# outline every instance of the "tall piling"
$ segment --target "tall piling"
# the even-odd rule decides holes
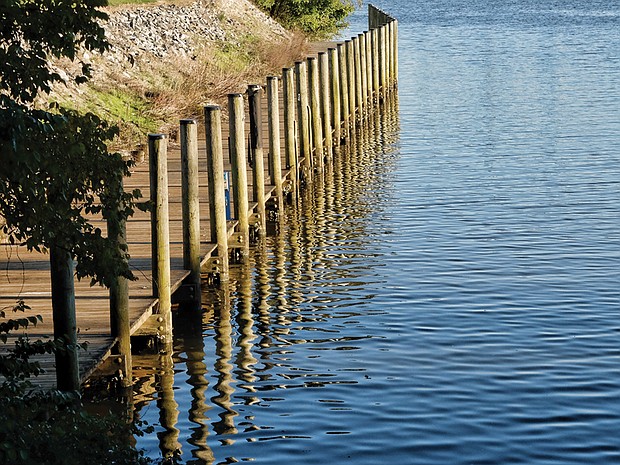
[[[248,184],[246,154],[245,139],[245,125],[244,98],[243,94],[237,93],[228,94],[229,124],[229,132],[230,140],[229,147],[232,176],[233,202],[234,216],[238,223],[238,232],[242,235],[243,247],[242,258],[246,258],[249,254],[249,215]]]
[[[280,129],[280,110],[279,87],[279,79],[275,76],[271,76],[267,78],[268,120],[269,146],[269,169],[271,180],[271,184],[274,185],[274,191],[277,203],[276,207],[279,218],[283,211],[283,188],[281,158]]]
[[[182,207],[183,249],[183,267],[191,272],[186,281],[194,287],[194,303],[200,303],[200,269],[201,265],[200,244],[200,209],[198,155],[198,132],[197,121],[193,119],[182,119],[180,123],[181,167]]]
[[[332,128],[330,87],[329,78],[329,66],[328,55],[325,51],[318,54],[319,71],[320,109],[322,125],[322,131],[324,139],[325,153],[326,157],[331,157],[333,148],[333,133]]]
[[[228,243],[228,236],[226,218],[226,207],[222,144],[221,125],[221,108],[217,105],[208,105],[204,107],[205,127],[208,180],[210,220],[210,241],[216,244],[217,267],[219,272],[219,283],[226,283],[229,278]]]
[[[250,85],[247,90],[248,94],[250,121],[250,145],[249,149],[252,161],[253,185],[253,201],[257,203],[256,210],[258,217],[258,232],[260,236],[266,234],[266,206],[264,162],[264,156],[262,130],[263,125],[262,118],[262,109],[261,105],[263,90],[260,85]]]
[[[171,342],[172,328],[171,297],[170,252],[169,213],[167,158],[167,137],[163,134],[148,134],[149,148],[150,198],[152,206],[151,215],[153,295],[158,298],[157,312],[160,330],[160,337],[167,343]]]
[[[320,108],[319,70],[316,56],[307,58],[308,68],[308,82],[310,90],[310,115],[313,155],[313,162],[316,170],[321,171],[323,168],[323,131]]]

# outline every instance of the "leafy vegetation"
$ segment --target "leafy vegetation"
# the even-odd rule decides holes
[[[87,463],[94,465],[139,465],[153,463],[129,443],[130,436],[142,434],[138,427],[143,425],[129,423],[124,419],[111,416],[94,416],[85,412],[75,394],[56,391],[33,391],[30,379],[39,375],[43,371],[39,363],[32,360],[32,356],[64,350],[62,341],[31,341],[26,337],[18,337],[13,350],[0,354],[0,440],[0,463],[16,465],[38,464],[43,465],[79,465]],[[40,321],[39,317],[18,317],[6,318],[5,311],[0,310],[0,340],[5,343],[10,335],[16,331],[24,330]],[[23,302],[19,302],[12,312],[24,312],[30,308]]]
[[[0,143],[3,148],[3,162],[0,166],[0,214],[5,220],[2,230],[11,243],[21,243],[31,250],[40,250],[55,247],[69,252],[77,261],[77,277],[91,277],[93,283],[109,284],[119,274],[131,278],[132,274],[128,267],[126,250],[120,248],[116,238],[107,238],[101,230],[90,223],[86,215],[101,214],[109,221],[117,223],[132,214],[139,192],[125,193],[122,188],[122,177],[129,174],[129,163],[118,154],[109,153],[106,143],[118,133],[118,129],[91,113],[83,114],[55,104],[43,109],[34,108],[33,103],[39,94],[50,91],[53,84],[70,78],[62,77],[49,66],[49,59],[64,57],[80,63],[81,71],[72,79],[78,84],[85,82],[91,74],[90,64],[78,61],[77,49],[102,52],[108,47],[100,22],[107,17],[99,8],[106,4],[106,0],[84,0],[73,2],[58,0],[0,0],[0,113]]]
[[[330,38],[347,25],[346,18],[355,10],[353,0],[254,0],[255,4],[281,23],[286,27],[292,29],[298,29],[313,39],[323,39]]]

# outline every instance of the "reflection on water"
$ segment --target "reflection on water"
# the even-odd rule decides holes
[[[373,297],[367,294],[368,285],[378,280],[372,269],[380,265],[372,252],[374,238],[367,227],[380,219],[382,199],[391,197],[389,177],[396,161],[395,147],[399,128],[397,95],[393,95],[364,121],[364,127],[354,135],[348,144],[341,147],[323,173],[315,176],[312,186],[303,192],[297,204],[286,210],[278,235],[266,238],[253,249],[249,263],[232,267],[230,284],[224,289],[204,291],[202,316],[180,309],[175,318],[174,354],[139,359],[143,366],[156,366],[152,371],[138,370],[142,374],[135,397],[136,415],[156,427],[156,434],[138,439],[138,445],[155,457],[159,455],[191,464],[228,463],[265,457],[260,446],[248,448],[252,444],[277,442],[282,445],[271,449],[269,462],[296,443],[316,436],[318,430],[308,423],[317,404],[333,412],[350,411],[347,400],[335,394],[344,387],[357,385],[365,370],[361,367],[333,367],[323,351],[356,352],[358,342],[376,337],[362,328],[355,308],[359,302]],[[338,436],[350,432],[346,423],[320,426],[323,434]],[[328,386],[334,387],[330,396],[312,394]],[[300,357],[308,363],[293,362]]]

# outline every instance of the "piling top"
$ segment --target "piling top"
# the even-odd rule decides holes
[[[192,118],[187,118],[189,119],[181,119],[180,122],[181,125],[190,125],[197,124],[197,120]]]
[[[204,110],[207,111],[211,112],[212,111],[216,111],[221,110],[221,107],[219,105],[215,104],[209,104],[204,106]]]
[[[167,137],[166,134],[160,133],[151,133],[149,134],[148,135],[148,139],[151,140],[159,140],[164,139]]]

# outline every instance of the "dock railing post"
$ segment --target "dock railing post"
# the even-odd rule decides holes
[[[308,69],[308,83],[310,90],[310,115],[312,132],[313,150],[313,160],[318,171],[322,171],[323,167],[323,131],[321,118],[320,103],[319,74],[317,59],[316,57],[307,57]]]
[[[264,169],[264,156],[262,136],[262,110],[261,103],[263,91],[261,85],[250,85],[247,90],[248,94],[250,121],[250,151],[252,160],[253,176],[253,201],[257,203],[257,213],[259,217],[259,235],[266,234],[265,176]]]
[[[335,144],[339,145],[341,141],[341,129],[342,125],[341,118],[340,87],[340,69],[337,48],[332,47],[328,49],[329,61],[329,70],[331,87],[330,100],[330,106],[332,119],[333,137]]]
[[[360,42],[359,37],[357,36],[352,38],[354,58],[355,76],[355,98],[357,111],[356,118],[357,122],[361,121],[363,117],[363,110],[362,87],[361,55]]]
[[[360,60],[361,82],[361,90],[360,94],[361,96],[362,108],[365,110],[367,103],[367,79],[366,56],[367,55],[365,33],[360,33],[358,36],[359,47],[360,51]]]
[[[295,62],[295,69],[297,101],[297,113],[299,125],[298,132],[300,152],[300,157],[303,157],[303,175],[305,182],[311,182],[312,176],[312,166],[310,142],[310,127],[308,111],[309,105],[307,66],[305,61]]]
[[[319,68],[320,108],[325,150],[325,155],[331,159],[333,148],[332,123],[331,119],[329,70],[328,56],[326,52],[319,52],[318,56]]]
[[[158,311],[162,329],[161,334],[163,340],[170,339],[172,330],[170,261],[169,234],[168,176],[167,171],[167,137],[163,134],[148,134],[148,141],[149,148],[150,198],[152,205],[151,213],[153,296],[159,298]]]
[[[80,387],[80,382],[77,346],[77,331],[73,258],[71,253],[67,248],[59,246],[51,246],[50,251],[51,283],[54,335],[54,341],[63,341],[64,347],[55,352],[57,389],[61,391],[78,391]]]
[[[279,79],[275,76],[269,76],[267,79],[268,119],[269,147],[269,170],[271,178],[271,183],[274,185],[277,202],[276,206],[278,218],[282,218],[283,200],[283,189],[281,159],[280,125]]]
[[[290,174],[291,190],[293,194],[293,198],[297,198],[298,181],[299,183],[297,152],[297,144],[295,134],[295,95],[294,68],[283,68],[282,73],[283,90],[284,112],[284,128],[285,156],[286,168],[291,170]]]
[[[348,63],[346,51],[346,43],[338,43],[337,46],[339,65],[339,80],[340,88],[339,90],[341,106],[341,119],[342,123],[341,128],[341,146],[344,139],[348,138],[349,132],[350,107],[349,104],[348,77]]]
[[[356,107],[356,86],[355,69],[354,48],[352,40],[345,40],[347,63],[347,84],[348,92],[349,114],[349,131],[355,131]]]
[[[243,238],[242,257],[245,260],[249,254],[249,209],[245,138],[245,127],[244,98],[243,94],[238,93],[228,94],[230,149],[230,156],[232,174],[234,215],[238,222],[238,229]]]
[[[378,31],[379,33],[379,38],[378,42],[379,46],[379,69],[380,91],[380,95],[382,101],[386,94],[387,82],[386,64],[387,62],[386,57],[386,26],[381,26]]]
[[[200,243],[200,211],[199,188],[198,149],[198,132],[196,119],[182,119],[180,123],[181,167],[182,201],[183,245],[183,265],[185,270],[191,270],[186,282],[194,287],[194,303],[200,302],[200,270],[201,266]]]
[[[366,98],[368,106],[372,106],[373,91],[372,90],[372,31],[369,30],[364,33],[366,52],[366,63],[365,67],[366,71],[366,80],[367,84],[366,91]]]
[[[379,69],[380,65],[379,46],[379,29],[375,27],[372,31],[372,70],[373,90],[374,102],[379,104],[380,100],[380,81],[379,76],[380,74]]]
[[[129,305],[129,292],[128,279],[123,276],[116,276],[111,281],[109,290],[110,306],[110,322],[111,334],[116,340],[116,350],[121,359],[121,384],[124,388],[132,385],[131,337],[130,332]],[[115,221],[108,220],[108,237],[114,238],[118,241],[121,254],[127,254],[126,227],[126,220]],[[122,189],[122,179],[121,181],[120,189]]]
[[[208,105],[204,107],[208,182],[210,218],[210,240],[217,245],[217,255],[220,283],[228,283],[229,275],[228,246],[228,235],[226,219],[226,205],[223,161],[221,117],[221,108],[217,105]]]

